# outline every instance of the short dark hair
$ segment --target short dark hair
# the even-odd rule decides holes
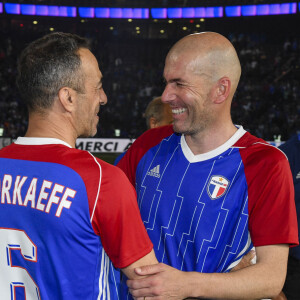
[[[163,119],[164,111],[164,104],[161,99],[161,97],[157,97],[150,101],[146,108],[145,113],[146,124],[148,129],[150,128],[150,118],[153,117],[155,118],[157,122],[159,122]]]
[[[36,110],[43,110],[49,108],[52,104],[54,99],[57,95],[60,88],[67,86],[77,91],[84,92],[84,80],[83,75],[78,71],[81,65],[81,61],[78,52],[79,48],[85,48],[90,49],[90,44],[88,40],[77,35],[68,33],[57,32],[46,35],[39,39],[32,42],[24,49],[19,58],[18,63],[18,68],[17,85],[21,95],[28,107],[29,111]]]

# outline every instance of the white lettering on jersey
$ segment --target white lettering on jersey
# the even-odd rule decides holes
[[[36,209],[43,211],[45,206],[42,202],[42,200],[46,200],[50,194],[45,191],[46,189],[50,189],[52,185],[52,182],[45,180],[44,179],[42,186],[37,203]]]
[[[65,208],[69,209],[71,205],[72,202],[66,199],[69,197],[74,198],[77,192],[71,189],[67,188],[62,198],[56,213],[57,218],[58,217],[60,217],[61,213],[63,208]]]
[[[37,178],[33,178],[31,182],[24,201],[24,206],[27,206],[28,202],[31,201],[31,208],[35,208],[35,200],[36,194],[37,182]]]
[[[31,179],[31,181],[27,190],[23,191],[23,195],[25,195],[24,203],[23,201],[21,192],[27,179],[27,176],[20,177],[19,175],[14,178],[8,174],[4,174],[2,181],[0,177],[0,188],[1,204],[10,204],[22,206],[29,206],[30,201],[30,207],[50,214],[50,210],[56,209],[55,215],[60,218],[63,209],[70,209],[72,203],[69,198],[74,198],[77,192],[74,190],[59,184],[51,182],[52,181],[43,180],[42,186],[39,190],[38,185],[38,179],[36,178]]]
[[[12,176],[10,175],[4,175],[2,183],[1,198],[1,203],[4,204],[6,200],[8,204],[11,204],[11,200],[9,192],[10,189],[12,184]]]
[[[23,205],[22,201],[21,192],[22,187],[25,182],[27,178],[27,176],[22,177],[22,178],[20,181],[21,176],[17,176],[16,179],[14,187],[13,195],[13,199],[12,203],[15,204],[18,199],[18,205]]]
[[[58,204],[60,199],[56,194],[58,191],[58,193],[62,193],[64,188],[64,186],[57,184],[55,184],[53,189],[49,200],[48,201],[48,202],[45,212],[49,213],[52,205],[53,203]]]

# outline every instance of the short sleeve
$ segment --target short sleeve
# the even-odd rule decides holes
[[[145,228],[141,219],[140,213],[138,208],[135,191],[124,173],[119,168],[109,165],[103,165],[102,172],[101,186],[98,199],[92,221],[93,228],[100,237],[105,250],[115,267],[120,268],[126,267],[146,255],[152,250],[153,246],[148,236]]]
[[[144,156],[147,151],[161,142],[165,138],[173,134],[174,133],[172,125],[168,125],[161,127],[150,129],[141,135],[131,146],[126,152],[126,153],[122,158],[117,164],[118,167],[123,170],[131,183],[135,186],[136,180],[136,170],[140,160]]]
[[[262,146],[254,146],[258,151],[249,151],[246,153],[241,152],[244,164],[246,178],[248,186],[249,216],[249,230],[254,246],[260,246],[276,244],[283,244],[298,245],[297,219],[295,207],[293,181],[288,161],[283,153],[274,147],[264,145]]]

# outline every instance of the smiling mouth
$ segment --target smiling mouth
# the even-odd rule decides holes
[[[176,115],[183,113],[188,109],[184,108],[180,108],[178,109],[172,109],[172,113]]]

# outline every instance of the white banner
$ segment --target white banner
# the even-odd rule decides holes
[[[78,138],[76,141],[76,148],[79,149],[88,151],[92,153],[105,153],[109,152],[114,153],[121,153],[125,151],[131,146],[134,141],[134,139],[123,139],[109,138],[105,139],[101,138]]]
[[[83,150],[86,150],[92,153],[121,153],[127,150],[131,146],[135,139],[128,139],[106,138],[78,138],[76,141],[76,148]],[[0,149],[12,143],[12,138],[4,138],[0,137]],[[279,142],[269,141],[269,143],[277,147],[284,142]]]

